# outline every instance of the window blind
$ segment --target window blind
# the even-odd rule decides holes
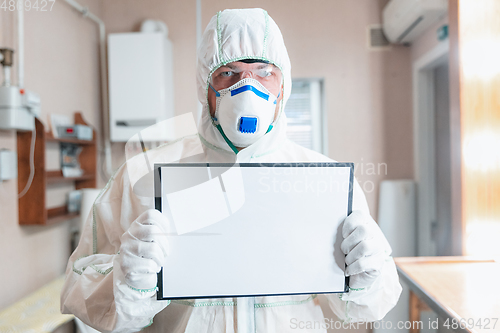
[[[306,148],[318,151],[322,153],[323,146],[321,101],[321,84],[320,80],[293,80],[291,95],[285,107],[285,111],[287,118],[287,135],[290,140]]]

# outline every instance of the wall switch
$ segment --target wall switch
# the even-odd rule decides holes
[[[0,181],[8,180],[12,179],[17,178],[17,155],[15,151],[11,151],[6,149],[0,149]]]

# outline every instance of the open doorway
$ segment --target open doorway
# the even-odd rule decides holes
[[[432,235],[436,246],[436,255],[441,256],[452,255],[451,241],[452,229],[451,196],[451,157],[450,134],[450,117],[449,94],[449,63],[447,58],[447,60],[433,69],[435,96],[434,94],[435,106],[434,114],[435,128],[434,127],[435,135],[434,139],[435,155],[436,195],[436,219],[433,225]]]

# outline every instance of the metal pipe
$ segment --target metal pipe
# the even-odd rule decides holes
[[[11,84],[11,67],[13,64],[13,55],[14,51],[12,49],[6,48],[1,48],[0,51],[0,65],[2,65],[3,69],[3,74],[4,80],[2,84],[2,86],[10,86]]]
[[[64,0],[85,17],[93,21],[98,25],[99,31],[100,70],[101,88],[101,100],[103,115],[102,119],[103,125],[103,135],[105,159],[107,177],[111,177],[112,173],[111,146],[110,142],[109,125],[109,113],[108,90],[107,70],[106,47],[106,35],[104,22],[98,17],[89,11],[88,7],[83,6],[73,0]]]

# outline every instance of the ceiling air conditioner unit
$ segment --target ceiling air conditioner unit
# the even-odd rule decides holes
[[[383,13],[383,25],[384,33],[390,42],[397,43],[408,44],[415,40],[418,36],[444,16],[447,12],[448,0],[390,0],[384,8]]]

